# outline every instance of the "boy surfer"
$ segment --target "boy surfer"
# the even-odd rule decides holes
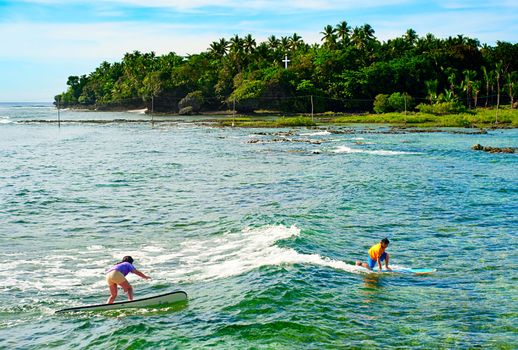
[[[379,271],[383,270],[381,262],[385,260],[385,266],[387,270],[391,271],[391,268],[389,268],[389,254],[385,251],[388,246],[390,242],[387,238],[383,238],[380,242],[374,245],[370,248],[368,252],[369,254],[367,263],[363,263],[359,261],[355,261],[357,266],[362,266],[370,270],[372,270],[377,263],[379,267]]]

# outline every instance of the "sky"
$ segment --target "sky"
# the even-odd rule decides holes
[[[411,27],[420,37],[430,33],[441,38],[460,34],[494,46],[497,41],[518,42],[518,1],[514,0],[340,0],[165,0],[0,0],[0,102],[52,102],[55,95],[65,91],[68,76],[88,74],[103,61],[113,62],[120,61],[125,53],[136,50],[161,54],[172,52],[182,55],[194,54],[207,50],[211,42],[224,38],[229,39],[234,35],[252,34],[258,43],[273,35],[280,37],[298,33],[306,43],[321,43],[323,27],[346,21],[353,27],[367,23],[372,26],[378,39],[383,41],[403,35]]]

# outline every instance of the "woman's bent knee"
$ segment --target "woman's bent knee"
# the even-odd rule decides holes
[[[133,287],[130,285],[126,286],[123,286],[123,289],[125,293],[128,293],[133,291]]]

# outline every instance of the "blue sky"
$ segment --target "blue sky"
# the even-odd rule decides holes
[[[54,95],[65,90],[67,77],[89,73],[104,60],[111,62],[120,60],[125,53],[137,50],[161,54],[173,51],[182,56],[207,50],[211,42],[223,37],[228,39],[235,34],[242,36],[251,33],[259,43],[271,35],[284,36],[298,33],[308,43],[320,42],[322,28],[345,20],[353,27],[369,23],[374,29],[379,40],[385,40],[403,35],[408,28],[412,28],[421,36],[431,33],[439,37],[462,34],[493,46],[497,40],[516,43],[518,39],[518,0],[447,0],[443,1],[399,0],[299,0],[295,1],[265,0],[98,0],[22,0],[10,1],[0,0],[0,101],[52,101]]]

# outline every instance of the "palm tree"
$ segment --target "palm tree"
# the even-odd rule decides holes
[[[463,88],[466,92],[467,101],[468,107],[468,109],[471,109],[471,105],[472,87],[473,80],[475,79],[476,75],[476,71],[470,70],[465,70],[463,71],[464,75]]]
[[[368,24],[364,24],[361,28],[364,34],[364,38],[368,40],[372,40],[376,37],[374,37],[375,32],[373,28]]]
[[[353,43],[357,48],[361,48],[363,44],[363,34],[360,28],[359,27],[355,27],[353,30],[351,37],[351,39]]]
[[[230,50],[235,53],[242,53],[243,49],[243,41],[237,34],[235,35],[230,40]]]
[[[500,91],[501,85],[500,87],[501,82],[501,78],[503,73],[503,62],[499,61],[501,62],[496,63],[495,68],[495,72],[497,87],[497,110],[498,110],[500,103]]]
[[[281,50],[285,53],[286,53],[289,51],[290,47],[290,39],[287,37],[281,37],[279,46]]]
[[[371,42],[375,39],[374,35],[375,31],[369,24],[364,24],[363,26],[354,28],[351,38],[356,47],[360,49],[365,49],[369,47]]]
[[[256,46],[256,42],[251,35],[252,34],[248,34],[243,40],[242,42],[245,53],[250,54],[248,55],[252,54]]]
[[[291,49],[291,50],[296,51],[299,47],[301,45],[302,41],[300,40],[303,38],[296,33],[295,33],[290,37],[289,38],[289,45]]]
[[[336,30],[331,25],[327,25],[324,29],[324,31],[320,33],[323,34],[321,41],[324,41],[324,45],[325,45],[333,49],[336,43],[336,33],[335,35]]]
[[[456,76],[455,72],[451,72],[448,76],[448,81],[450,84],[450,90],[453,96],[455,96],[455,86]]]
[[[340,40],[340,43],[345,46],[349,44],[350,38],[351,28],[346,21],[341,21],[340,23],[336,25],[335,30],[335,31],[337,35]]]
[[[506,85],[508,89],[509,99],[510,97],[511,109],[515,108],[514,107],[514,88],[516,84],[516,78],[517,72],[513,72],[511,73],[507,73],[505,76]]]
[[[219,42],[220,47],[221,51],[222,54],[225,55],[228,53],[229,43],[225,38],[221,38]]]
[[[271,51],[269,46],[267,42],[262,42],[256,47],[254,52],[257,60],[270,61],[270,57]]]
[[[497,86],[497,106],[496,111],[495,124],[499,123],[498,122],[498,113],[500,102],[500,86],[501,78],[503,71],[503,62],[501,61],[497,63],[496,62],[495,68],[495,72],[494,70]]]
[[[209,53],[210,53],[216,56],[217,55],[219,55],[220,50],[218,42],[215,41],[211,43],[209,47]]]
[[[490,83],[490,75],[487,70],[485,66],[482,66],[481,68],[486,84],[486,94],[485,107],[487,107],[490,93],[489,89]]]
[[[230,51],[229,55],[231,60],[239,72],[241,72],[242,68],[244,50],[243,39],[242,39],[237,35],[233,35],[235,36],[230,39]]]
[[[222,38],[218,41],[216,41],[210,44],[209,53],[210,53],[218,57],[222,57],[226,55],[228,51],[229,42],[224,38]]]
[[[275,35],[271,35],[268,39],[268,43],[269,47],[273,50],[277,49],[279,47],[280,43],[279,39],[276,38]]]
[[[474,105],[475,109],[477,108],[478,96],[480,92],[481,86],[482,85],[481,81],[473,81],[472,84],[472,94],[474,101]]]
[[[414,46],[418,38],[417,33],[411,28],[407,30],[404,36],[405,40],[412,46]]]

